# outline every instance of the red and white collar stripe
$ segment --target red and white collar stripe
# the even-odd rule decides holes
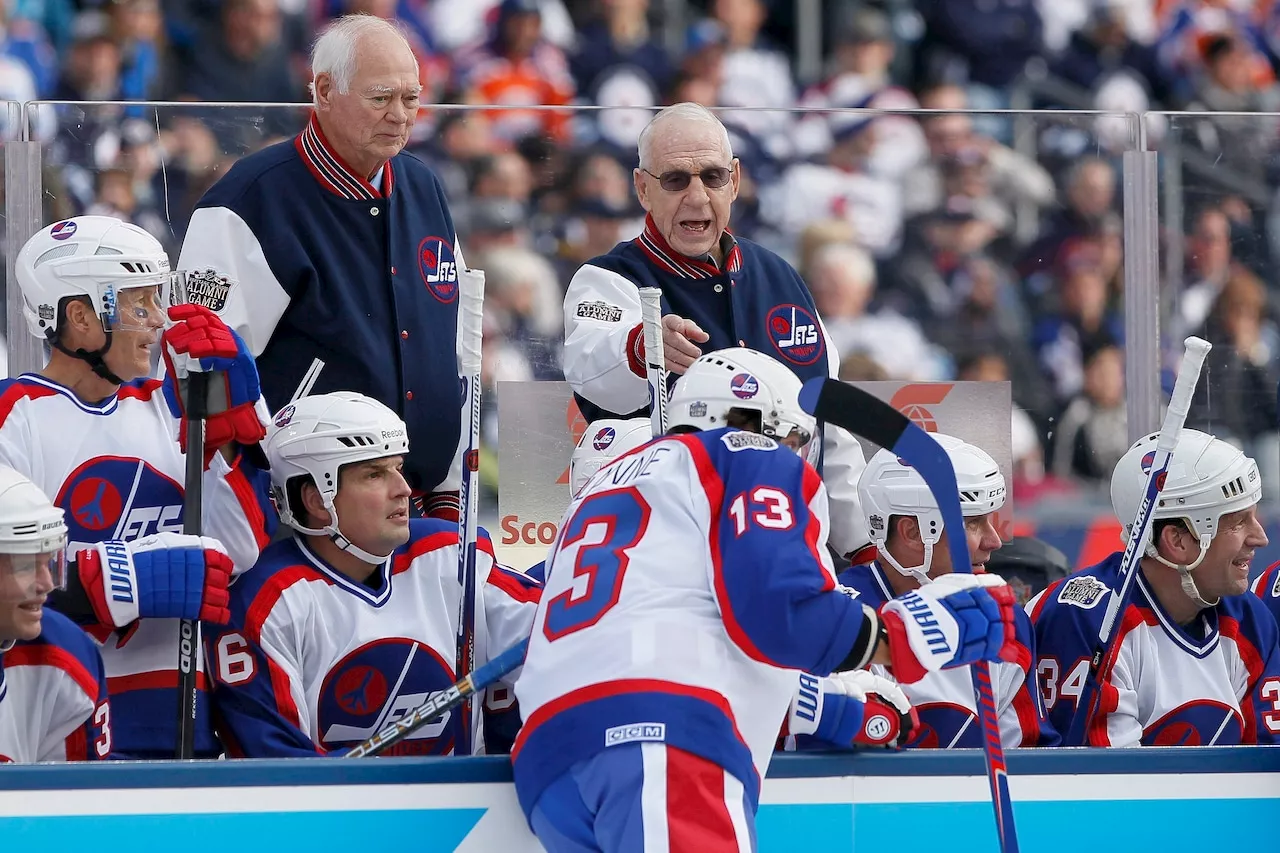
[[[646,215],[643,233],[634,240],[655,265],[672,274],[689,279],[706,279],[719,276],[725,273],[737,273],[742,268],[742,255],[735,238],[727,229],[721,238],[721,246],[725,251],[725,261],[723,269],[718,268],[711,262],[690,258],[673,249],[657,229],[651,215]]]
[[[306,126],[295,139],[295,146],[306,165],[318,182],[326,189],[339,197],[351,200],[371,200],[390,197],[394,181],[392,166],[390,160],[382,166],[382,192],[378,190],[364,177],[349,168],[333,150],[325,138],[314,110]]]

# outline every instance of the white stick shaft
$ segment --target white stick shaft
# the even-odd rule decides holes
[[[639,288],[647,378],[650,387],[652,432],[655,437],[664,435],[667,429],[665,352],[662,333],[661,290],[657,288]]]
[[[301,398],[309,395],[326,363],[322,359],[315,358],[301,380],[289,402],[294,403]]]

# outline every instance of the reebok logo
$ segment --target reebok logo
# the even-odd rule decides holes
[[[134,603],[134,581],[132,569],[132,564],[127,548],[123,542],[117,541],[107,541],[103,546],[113,600],[128,603]]]
[[[634,742],[661,742],[665,740],[665,723],[648,722],[618,726],[605,730],[605,747],[609,747]]]
[[[952,651],[943,631],[939,628],[931,606],[917,593],[913,591],[898,599],[905,607],[921,630],[923,636],[931,652],[936,655],[948,654]]]

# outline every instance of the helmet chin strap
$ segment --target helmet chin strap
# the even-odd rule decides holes
[[[7,640],[3,641],[0,641],[0,654],[5,653],[16,645],[16,640]]]
[[[1212,602],[1207,601],[1201,596],[1192,576],[1192,572],[1203,560],[1207,553],[1211,541],[1210,537],[1201,536],[1199,540],[1200,551],[1198,557],[1191,563],[1187,565],[1179,565],[1164,558],[1158,551],[1152,542],[1147,544],[1146,555],[1153,558],[1162,564],[1174,569],[1179,573],[1181,589],[1187,597],[1201,609],[1206,609],[1214,607],[1221,601],[1221,597]]]
[[[106,342],[100,349],[92,351],[81,348],[72,351],[58,340],[55,335],[50,334],[49,341],[51,346],[69,356],[82,360],[89,365],[94,374],[115,385],[123,385],[124,381],[107,367],[104,358],[111,347],[113,338],[111,330],[104,326],[104,331]]]
[[[374,555],[360,548],[343,535],[338,526],[337,512],[330,498],[326,496],[324,500],[325,506],[330,515],[331,523],[322,528],[311,528],[303,526],[294,519],[293,529],[306,535],[319,536],[326,536],[340,549],[351,554],[361,560],[376,566],[382,564],[389,558],[390,554],[382,556]]]
[[[913,578],[923,585],[932,581],[928,574],[932,559],[934,543],[926,541],[924,545],[924,558],[921,566],[913,567],[904,567],[897,561],[881,543],[877,543],[878,558],[884,559],[898,572],[904,576]]]

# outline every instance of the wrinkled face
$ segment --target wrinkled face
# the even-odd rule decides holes
[[[1213,601],[1218,598],[1243,594],[1248,590],[1250,565],[1257,549],[1265,547],[1269,540],[1253,506],[1221,517],[1216,534],[1202,562],[1191,572],[1197,588],[1204,600]]]
[[[983,515],[966,517],[964,529],[971,564],[975,572],[983,571],[992,553],[1000,548],[1003,544],[996,527],[995,513],[988,513]],[[929,577],[936,578],[954,571],[949,549],[947,532],[945,528],[938,544],[935,546],[929,572]]]
[[[373,555],[386,556],[409,539],[409,500],[411,491],[403,475],[403,456],[393,456],[380,459],[346,465],[340,470],[338,490],[334,502],[342,534],[358,547]]]
[[[54,575],[62,573],[58,566],[64,558],[62,552],[35,555],[0,555],[0,642],[11,640],[34,640],[40,636],[44,602],[56,586]]]
[[[654,129],[648,150],[650,161],[634,171],[635,188],[642,207],[652,216],[657,228],[673,249],[688,257],[699,257],[711,252],[728,226],[731,206],[738,194],[740,179],[739,164],[736,158],[731,159],[717,128],[707,122],[673,119]],[[700,176],[705,170],[731,169],[730,180],[720,188],[708,188]],[[662,189],[661,176],[680,172],[689,175],[688,185],[681,190]]]
[[[412,53],[402,41],[388,34],[367,34],[356,47],[356,70],[346,93],[338,93],[329,74],[320,74],[315,78],[317,106],[324,118],[324,132],[328,140],[353,169],[368,175],[403,148],[417,117],[420,89],[417,63]]]

